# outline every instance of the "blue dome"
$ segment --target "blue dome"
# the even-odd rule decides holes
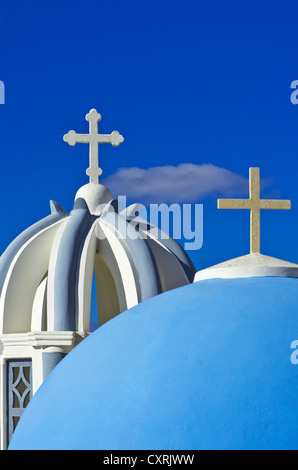
[[[242,279],[220,279],[201,281],[157,296],[116,317],[92,334],[71,352],[52,372],[30,402],[17,427],[9,449],[126,449],[167,449],[298,449],[298,369],[291,362],[291,343],[298,338],[298,280],[290,278],[269,277]]]

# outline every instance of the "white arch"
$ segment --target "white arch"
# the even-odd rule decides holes
[[[27,241],[17,253],[10,266],[4,283],[0,301],[0,333],[24,333],[31,330],[31,320],[33,304],[37,289],[44,276],[48,269],[49,260],[53,241],[56,233],[62,221],[59,221],[54,224],[42,230]]]

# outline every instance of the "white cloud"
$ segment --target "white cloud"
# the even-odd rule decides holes
[[[136,167],[118,169],[116,173],[106,178],[102,183],[113,192],[114,197],[122,195],[141,203],[186,203],[199,202],[208,196],[233,197],[241,196],[248,197],[248,180],[241,175],[213,165],[214,164],[203,164],[199,165],[190,163],[183,163],[176,166],[163,166],[144,169]]]

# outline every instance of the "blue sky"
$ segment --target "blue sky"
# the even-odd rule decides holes
[[[118,148],[102,144],[100,151],[100,165],[104,171],[101,181],[112,181],[122,168],[146,169],[146,185],[152,180],[152,195],[157,194],[158,176],[150,168],[179,168],[192,163],[200,173],[201,164],[223,169],[241,184],[235,187],[235,197],[248,197],[248,167],[259,166],[263,180],[262,197],[292,199],[292,211],[262,211],[261,224],[262,228],[261,247],[264,254],[298,263],[297,233],[298,229],[298,107],[290,102],[292,80],[298,80],[298,3],[289,1],[161,1],[139,2],[133,1],[53,0],[49,2],[18,0],[14,2],[2,2],[0,9],[0,78],[5,84],[6,104],[0,106],[0,147],[1,169],[0,179],[1,221],[0,252],[22,230],[49,213],[49,199],[57,200],[66,210],[71,211],[76,190],[88,181],[85,171],[88,166],[88,150],[86,145],[68,146],[62,136],[71,129],[81,132],[89,130],[84,116],[93,107],[102,114],[99,130],[106,134],[115,129],[125,136],[125,142]],[[188,174],[177,172],[177,190],[171,185],[170,201],[204,203],[204,244],[201,250],[190,253],[197,270],[249,252],[249,211],[217,211],[216,199],[228,193],[219,185],[207,185],[205,192],[200,189],[205,180],[198,177],[198,191]],[[129,184],[126,192],[133,202],[137,202]],[[233,197],[233,181],[228,188]],[[188,193],[191,181],[193,191]]]

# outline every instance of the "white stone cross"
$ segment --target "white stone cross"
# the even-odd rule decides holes
[[[101,143],[109,143],[116,147],[120,145],[124,140],[123,136],[118,131],[114,131],[110,134],[98,134],[98,123],[102,117],[94,108],[85,117],[89,124],[89,134],[78,134],[72,130],[67,133],[62,139],[70,145],[74,146],[78,143],[85,143],[89,144],[89,161],[90,166],[86,172],[90,179],[90,183],[98,183],[98,177],[102,174],[102,170],[99,166],[98,155],[98,145]]]
[[[268,200],[260,198],[260,168],[250,168],[249,173],[250,195],[250,199],[218,199],[218,209],[249,209],[251,214],[250,235],[250,253],[260,253],[260,209],[274,209],[287,210],[291,209],[291,200]]]

